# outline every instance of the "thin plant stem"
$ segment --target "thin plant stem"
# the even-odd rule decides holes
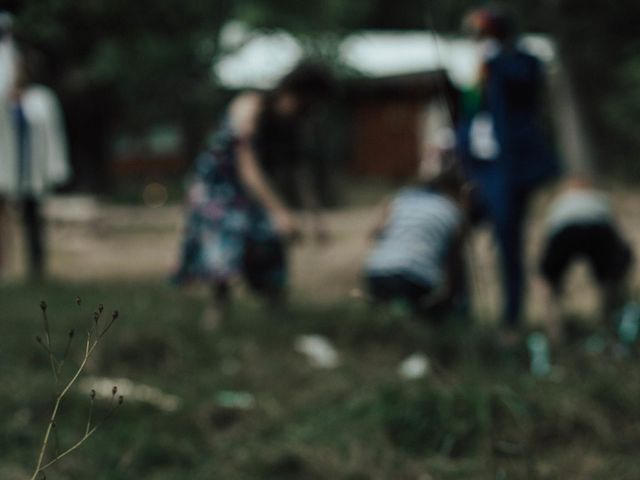
[[[47,463],[38,468],[40,473],[54,464],[78,448],[97,430],[98,426],[95,426],[87,432],[73,445],[63,452],[58,455]],[[37,473],[32,477],[32,480],[35,480]]]
[[[58,431],[57,424],[54,422],[52,427],[54,435],[55,445],[54,455],[56,456],[59,454],[60,450],[60,443]]]
[[[45,302],[41,302],[41,307],[45,332],[46,346],[48,351],[49,357],[50,362],[56,386],[57,386],[59,381],[57,368],[56,367],[57,362],[53,353],[52,348],[50,332],[48,319],[47,312],[47,306]]]
[[[108,413],[99,423],[87,430],[81,438],[73,445],[63,452],[59,454],[54,458],[47,463],[40,467],[40,471],[42,471],[49,467],[61,459],[81,446],[89,437],[93,435],[98,428],[112,416],[115,411],[122,403],[122,397],[120,397],[117,405],[110,409]]]
[[[93,414],[93,409],[95,398],[95,390],[92,390],[90,398],[91,398],[89,413],[85,431],[85,435],[88,433],[91,427],[91,423]]]
[[[114,311],[109,322],[101,332],[98,330],[103,308],[101,303],[94,315],[94,321],[87,333],[82,359],[75,372],[62,389],[57,393],[47,428],[44,435],[38,456],[37,462],[31,480],[36,480],[40,474],[44,475],[43,471],[82,445],[115,411],[123,403],[123,397],[119,396],[117,404],[112,405],[118,388],[114,387],[108,411],[102,420],[92,426],[95,391],[91,391],[91,402],[89,412],[89,416],[84,433],[78,441],[66,450],[60,452],[60,445],[56,425],[56,420],[63,399],[83,371],[89,359],[102,338],[112,325],[118,316],[118,312]],[[41,302],[41,306],[46,336],[46,343],[40,337],[36,337],[37,341],[45,350],[49,356],[54,377],[57,388],[59,384],[59,375],[68,355],[74,334],[73,330],[69,331],[67,343],[62,360],[58,361],[52,351],[49,324],[46,312],[47,306],[45,302]],[[45,456],[48,449],[52,431],[56,442],[56,446],[53,458],[45,462]],[[76,303],[80,306],[80,299],[76,298]]]
[[[98,336],[98,339],[102,338],[108,331],[111,327],[119,315],[119,314],[117,310],[112,313],[112,317],[110,321],[109,322]]]
[[[68,340],[62,358],[58,363],[58,367],[57,370],[59,376],[61,372],[68,355],[73,339],[74,333],[74,329],[70,330],[68,336]]]
[[[88,336],[85,347],[85,352],[82,360],[78,368],[75,373],[63,389],[57,396],[48,426],[46,431],[44,437],[38,458],[37,464],[31,480],[36,480],[37,476],[43,469],[44,456],[48,445],[51,433],[61,402],[63,398],[82,372],[87,362],[89,357],[97,344],[97,340],[91,344],[89,336]]]

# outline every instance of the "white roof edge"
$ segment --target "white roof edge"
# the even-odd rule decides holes
[[[475,80],[478,67],[477,44],[469,39],[452,35],[443,35],[427,31],[376,31],[366,30],[353,33],[345,37],[339,47],[339,60],[347,66],[368,75],[376,77],[416,73],[444,68],[457,85],[471,84]],[[231,52],[221,57],[212,67],[222,85],[229,88],[269,88],[302,58],[304,51],[297,39],[292,35],[283,31],[256,34],[243,29],[233,23],[229,29],[223,29],[222,39],[223,47],[231,48]],[[556,47],[549,36],[538,34],[524,34],[521,39],[524,47],[545,62],[552,62],[555,58]]]

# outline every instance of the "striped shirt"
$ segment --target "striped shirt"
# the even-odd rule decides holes
[[[431,287],[437,287],[444,281],[447,258],[451,244],[462,225],[462,213],[455,203],[443,195],[423,188],[409,187],[400,191],[391,204],[390,215],[382,236],[368,256],[365,265],[365,271],[368,276],[403,275],[421,284]]]

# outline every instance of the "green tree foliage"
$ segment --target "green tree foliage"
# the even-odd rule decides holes
[[[430,27],[445,33],[458,33],[464,11],[480,2],[472,0],[403,0],[399,2],[326,0],[319,2],[303,2],[296,0],[138,0],[133,2],[122,0],[13,0],[9,8],[17,14],[17,29],[20,36],[43,52],[49,67],[48,82],[61,94],[68,115],[79,117],[98,112],[101,116],[100,135],[80,135],[97,144],[109,145],[105,139],[114,128],[140,132],[159,122],[179,123],[187,136],[188,156],[197,148],[206,126],[212,122],[226,97],[217,89],[211,75],[211,62],[219,52],[219,31],[228,20],[239,20],[256,29],[285,29],[298,37],[309,54],[333,58],[342,35],[358,29],[421,29]],[[640,47],[636,40],[636,23],[640,13],[640,3],[626,0],[612,4],[603,0],[513,0],[501,3],[514,12],[523,30],[553,33],[559,41],[560,51],[573,80],[599,154],[600,165],[606,169],[634,170],[628,152],[636,150],[640,142],[634,128],[640,120]],[[95,152],[80,154],[93,158]]]
[[[629,1],[616,2],[615,7],[603,0],[585,2],[578,0],[559,0],[554,3],[553,10],[555,14],[551,26],[558,38],[561,54],[566,63],[585,114],[596,151],[597,164],[604,171],[640,178],[640,170],[637,166],[637,152],[640,145],[640,137],[636,133],[640,118],[640,46],[637,33],[637,24],[640,13],[640,3]]]
[[[225,2],[201,2],[170,0],[141,0],[134,2],[115,0],[93,0],[78,2],[71,0],[42,0],[37,2],[25,2],[18,10],[18,32],[27,41],[43,51],[56,67],[55,77],[51,79],[59,88],[73,91],[96,86],[107,86],[112,89],[118,103],[131,108],[127,116],[136,120],[145,120],[179,113],[185,100],[196,93],[209,78],[211,59],[215,54],[219,29],[226,18]]]
[[[107,178],[106,167],[115,131],[142,132],[158,123],[171,123],[181,126],[186,140],[186,154],[193,155],[219,99],[211,81],[211,59],[216,55],[218,34],[228,15],[230,3],[224,0],[213,2],[166,0],[140,0],[133,2],[121,0],[41,0],[35,2],[15,1],[12,8],[16,15],[16,36],[23,43],[40,52],[44,60],[46,76],[43,81],[53,86],[61,97],[66,113],[74,164],[79,183],[86,188],[105,188]]]

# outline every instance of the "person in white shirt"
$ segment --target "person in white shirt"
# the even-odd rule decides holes
[[[28,246],[31,276],[38,277],[43,276],[45,263],[40,210],[41,199],[54,188],[67,182],[71,175],[62,111],[57,98],[53,91],[47,87],[33,82],[32,66],[24,52],[14,52],[14,63],[13,85],[0,101],[0,136],[8,141],[0,151],[0,203],[5,204],[9,201],[17,202],[22,206],[23,220]],[[0,212],[0,237],[4,237],[6,220]]]
[[[9,106],[9,99],[15,83],[15,48],[12,33],[13,20],[10,14],[0,10],[0,165],[11,162],[15,157],[15,140]],[[4,242],[6,235],[6,203],[0,190],[0,276],[3,272],[5,247]],[[7,173],[2,171],[0,175],[0,181]]]
[[[633,254],[629,245],[622,236],[617,225],[609,202],[605,194],[594,187],[591,181],[582,177],[576,176],[567,178],[562,186],[560,193],[551,205],[545,223],[545,242],[540,260],[540,271],[550,296],[547,331],[552,341],[557,342],[562,338],[559,303],[562,297],[564,276],[569,267],[578,259],[584,259],[589,265],[602,293],[603,316],[610,320],[613,313],[626,301],[627,291],[627,279],[633,263]]]

